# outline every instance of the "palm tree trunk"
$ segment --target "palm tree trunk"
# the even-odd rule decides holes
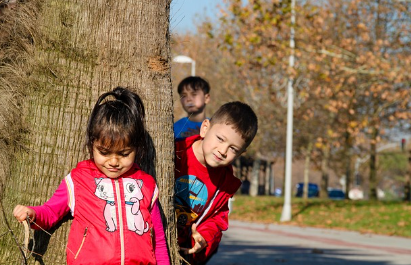
[[[168,26],[169,22],[170,0],[112,1],[54,1],[50,0],[38,1],[19,2],[14,11],[16,17],[29,16],[22,28],[31,28],[25,32],[31,42],[20,51],[19,62],[12,62],[15,72],[23,73],[15,84],[22,97],[19,107],[23,125],[18,136],[22,144],[14,150],[15,158],[10,166],[10,175],[5,181],[6,185],[1,198],[6,215],[2,218],[7,218],[19,238],[20,225],[12,219],[11,212],[15,204],[40,205],[50,197],[62,179],[79,161],[88,157],[83,148],[86,123],[91,109],[99,94],[120,85],[131,88],[141,96],[146,106],[147,128],[154,148],[150,159],[141,162],[144,169],[156,177],[160,192],[160,201],[167,229],[166,233],[173,264],[178,262],[175,237],[173,199],[173,152],[174,148],[172,127],[173,115],[172,91],[169,66],[170,59]],[[50,238],[45,232],[35,233],[37,258],[46,264],[65,264],[65,248],[70,222],[63,222]],[[12,262],[19,258],[19,254],[11,236],[0,238],[0,262]],[[28,263],[33,264],[35,259],[31,258]]]

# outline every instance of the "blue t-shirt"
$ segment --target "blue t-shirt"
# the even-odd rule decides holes
[[[187,116],[183,118],[174,123],[174,138],[185,138],[190,136],[199,134],[200,133],[200,129],[202,122],[194,122],[189,120]]]

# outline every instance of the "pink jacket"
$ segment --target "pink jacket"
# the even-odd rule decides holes
[[[46,229],[57,223],[70,209],[74,218],[70,231],[67,249],[67,264],[158,264],[169,264],[169,261],[162,224],[157,203],[157,187],[153,178],[139,169],[136,165],[120,178],[116,179],[110,179],[100,172],[91,159],[79,163],[65,179],[53,196],[47,203],[39,207],[33,207],[36,211],[36,223]]]

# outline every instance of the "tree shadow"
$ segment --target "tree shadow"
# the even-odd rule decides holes
[[[28,248],[33,250],[33,256],[36,262],[36,264],[44,265],[45,263],[43,259],[43,256],[45,256],[47,250],[48,250],[50,242],[51,237],[54,233],[56,231],[63,225],[66,225],[70,226],[71,224],[71,220],[73,219],[70,213],[69,213],[58,223],[53,227],[46,232],[46,231],[38,230],[34,230],[33,239],[30,239]],[[48,257],[52,257],[54,255],[48,255]],[[64,249],[65,245],[61,247]],[[33,245],[34,243],[34,247],[33,249]]]
[[[378,261],[374,260],[366,260],[370,258],[375,259],[375,254],[354,254],[348,249],[326,249],[322,250],[295,246],[275,245],[257,245],[252,242],[239,242],[229,238],[225,238],[221,244],[218,251],[210,260],[207,265],[244,265],[248,264],[259,265],[285,264],[290,265],[314,265],[318,264],[327,265],[388,265],[393,264],[392,261],[385,260],[381,256]]]

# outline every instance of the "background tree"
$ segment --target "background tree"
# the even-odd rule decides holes
[[[298,154],[300,144],[305,143],[305,138],[317,142],[317,146],[322,149],[313,161],[327,171],[327,160],[335,161],[329,165],[340,175],[345,175],[346,189],[349,190],[352,180],[353,157],[375,149],[375,145],[381,141],[383,129],[398,125],[401,119],[409,119],[410,79],[408,71],[410,59],[410,30],[409,17],[410,3],[402,1],[304,1],[297,6],[296,43],[297,64],[293,73],[295,80],[308,80],[307,82],[295,84],[297,97],[300,101],[299,107],[295,112],[294,152]],[[235,0],[227,0],[220,19],[220,24],[213,29],[211,36],[219,42],[220,48],[228,51],[239,74],[238,83],[246,84],[252,97],[247,97],[253,104],[258,105],[257,110],[262,123],[266,125],[259,136],[268,142],[284,142],[284,132],[279,129],[284,123],[280,105],[284,89],[284,81],[289,73],[286,68],[287,64],[289,23],[290,1],[254,0],[246,2]],[[370,174],[371,196],[375,197],[376,178],[374,173]],[[307,128],[307,124],[313,125],[318,119],[321,123],[314,130]],[[370,167],[375,168],[376,159],[370,159]],[[326,188],[326,173],[322,190]],[[272,144],[259,146],[272,148]],[[366,143],[371,144],[371,148],[365,148]]]
[[[400,119],[408,119],[409,111],[407,104],[410,98],[409,75],[406,71],[410,56],[409,49],[409,32],[410,21],[409,12],[410,4],[396,1],[328,1],[322,7],[322,15],[318,16],[319,23],[316,28],[319,32],[313,35],[319,36],[320,43],[312,42],[311,48],[324,57],[314,56],[310,53],[310,58],[318,58],[311,67],[317,73],[319,83],[322,88],[331,91],[329,103],[327,107],[330,111],[335,113],[339,123],[334,123],[334,131],[344,139],[345,168],[348,186],[350,185],[351,173],[351,159],[354,154],[354,148],[361,150],[364,145],[363,136],[368,138],[370,157],[370,198],[376,198],[377,179],[376,174],[376,146],[381,140],[383,129],[398,126]]]
[[[173,199],[173,141],[172,122],[173,112],[171,82],[170,78],[169,21],[170,1],[37,1],[18,2],[8,13],[1,28],[2,34],[8,39],[1,42],[0,86],[2,102],[8,102],[7,109],[0,114],[4,119],[6,132],[2,132],[2,157],[6,157],[10,162],[2,171],[1,203],[2,209],[1,227],[5,229],[7,220],[20,242],[20,227],[10,214],[15,204],[39,205],[50,197],[64,176],[81,160],[88,157],[83,148],[87,118],[97,98],[100,94],[120,85],[131,88],[141,96],[146,107],[147,127],[155,152],[150,153],[151,159],[139,161],[144,169],[155,176],[160,190],[160,203],[165,216],[166,234],[173,264],[178,262],[178,253],[176,249]],[[65,246],[70,222],[63,222],[60,228],[53,232],[52,237],[43,232],[35,233],[36,247],[35,259],[45,264],[65,264]],[[18,248],[9,233],[0,238],[0,262],[16,263],[20,260]],[[34,264],[34,258],[30,258],[29,263]]]

